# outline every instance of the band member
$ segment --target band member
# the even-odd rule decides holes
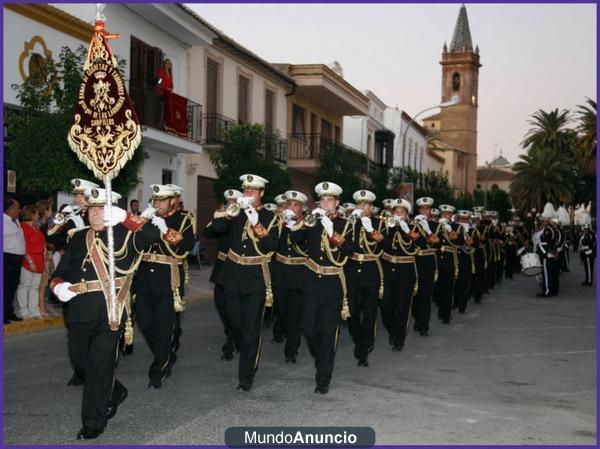
[[[582,285],[587,286],[592,286],[593,282],[594,265],[594,261],[596,253],[596,235],[588,223],[582,226],[582,234],[579,241],[579,247],[580,255],[582,259],[585,271],[586,278]]]
[[[493,224],[493,212],[485,209],[482,213],[482,219],[480,220],[481,238],[480,240],[484,242],[487,266],[485,276],[485,293],[489,293],[490,290],[494,289],[496,281],[496,257],[497,259],[495,239],[496,239],[495,228]]]
[[[115,377],[118,354],[117,346],[124,328],[131,331],[123,315],[118,333],[109,327],[106,301],[110,293],[107,288],[108,264],[107,232],[104,219],[113,227],[115,256],[117,302],[126,301],[134,270],[142,251],[160,238],[159,229],[139,217],[128,215],[125,211],[113,205],[110,217],[105,210],[106,192],[99,188],[90,188],[85,192],[89,202],[90,228],[75,232],[50,282],[51,289],[61,301],[69,303],[69,312],[66,316],[69,330],[68,337],[69,354],[77,372],[81,372],[85,377],[82,402],[82,418],[83,426],[77,434],[78,439],[94,439],[102,433],[109,419],[115,415],[118,407],[127,397],[127,390]],[[115,203],[120,196],[113,192],[112,197]]]
[[[542,275],[543,279],[542,292],[537,295],[539,297],[547,297],[552,296],[557,289],[558,273],[558,261],[557,256],[555,232],[549,222],[549,218],[542,216],[541,220],[541,230],[538,237],[537,251],[541,259],[543,268]]]
[[[464,314],[466,309],[471,290],[471,282],[475,272],[475,258],[474,237],[475,229],[470,223],[471,213],[467,210],[459,210],[456,216],[460,227],[460,235],[462,235],[462,243],[457,247],[458,263],[458,276],[455,283],[454,292],[454,305],[460,314]]]
[[[519,248],[519,239],[518,232],[515,227],[515,223],[513,220],[509,220],[504,232],[505,238],[505,255],[506,259],[505,264],[505,276],[510,279],[513,279],[513,276],[517,267],[518,261],[517,252]]]
[[[358,207],[352,212],[351,220],[353,224],[352,239],[353,251],[344,268],[347,286],[347,293],[350,312],[349,330],[355,344],[354,355],[358,362],[358,366],[368,366],[368,355],[374,347],[378,302],[383,297],[384,285],[383,270],[379,259],[383,248],[381,243],[384,238],[381,232],[382,228],[382,222],[373,216],[373,203],[376,198],[374,193],[364,189],[354,192],[353,199]]]
[[[175,329],[176,312],[183,312],[183,304],[185,274],[182,262],[195,244],[194,220],[190,214],[178,211],[179,199],[179,191],[165,185],[154,184],[150,186],[152,190],[152,205],[140,214],[143,218],[147,217],[161,229],[161,238],[143,256],[134,280],[135,300],[135,312],[137,321],[152,352],[153,359],[148,372],[149,379],[148,388],[161,388],[163,382],[171,373],[172,366],[176,358],[172,352]]]
[[[290,227],[282,223],[281,234],[279,240],[279,245],[272,264],[273,274],[274,307],[277,312],[275,324],[280,321],[286,341],[284,349],[285,363],[296,363],[298,350],[301,340],[302,294],[302,283],[305,276],[306,252],[303,244],[292,243]],[[301,225],[304,219],[304,208],[308,200],[307,196],[301,192],[292,190],[285,192],[286,204],[285,208],[282,212],[284,218],[290,226]],[[279,336],[274,334],[275,339]]]
[[[263,320],[263,327],[268,328],[272,326],[273,328],[273,337],[271,341],[277,343],[283,342],[284,338],[284,331],[276,300],[272,307],[267,307],[265,310],[265,314]],[[284,208],[285,210],[286,200],[284,194],[277,194],[274,199],[275,203],[266,203],[263,207],[273,212],[281,219]],[[280,219],[280,230],[283,223]]]
[[[380,304],[383,324],[389,335],[389,340],[393,351],[401,351],[404,346],[407,328],[412,306],[413,297],[418,288],[416,257],[418,248],[410,237],[409,216],[412,208],[410,203],[404,199],[391,200],[389,208],[394,215],[385,219],[385,225],[383,246],[384,251],[381,257],[385,280],[384,297]]]
[[[226,337],[226,341],[221,349],[222,353],[221,360],[232,360],[237,349],[235,343],[232,328],[226,313],[225,296],[225,291],[224,287],[219,281],[221,272],[224,266],[230,246],[230,236],[228,232],[218,233],[214,231],[212,220],[206,227],[203,232],[203,236],[208,239],[217,239],[218,254],[209,280],[214,283],[214,301],[217,312],[223,324]],[[234,189],[229,189],[224,192],[225,206],[219,210],[215,212],[213,219],[225,217],[226,213],[226,208],[231,205],[237,204],[237,200],[243,196],[242,192]]]
[[[473,208],[473,225],[474,229],[472,235],[473,240],[475,271],[472,281],[471,291],[475,304],[481,304],[486,288],[486,276],[488,263],[487,238],[487,227],[486,223],[482,223],[482,218],[481,213],[483,210],[483,206],[477,206]]]
[[[418,198],[416,203],[418,208],[419,213],[414,220],[415,224],[412,230],[411,237],[415,243],[419,248],[417,255],[417,270],[419,282],[419,288],[413,302],[412,314],[415,320],[414,328],[422,336],[428,336],[429,324],[431,312],[431,302],[434,286],[438,276],[437,261],[437,257],[436,252],[440,242],[439,238],[436,233],[438,223],[430,220],[431,209],[434,203],[433,199],[429,197]]]
[[[239,379],[238,390],[249,391],[252,387],[260,356],[262,322],[265,305],[271,307],[273,299],[269,264],[273,253],[277,248],[279,236],[278,221],[276,215],[261,206],[267,180],[257,175],[246,174],[240,177],[244,196],[238,199],[238,208],[225,216],[214,220],[212,226],[216,233],[230,233],[230,247],[225,265],[218,278],[218,282],[225,287],[227,317],[232,327],[235,342],[240,352],[238,375]]]
[[[316,376],[316,384],[315,393],[324,394],[328,393],[334,365],[340,321],[348,318],[349,312],[347,301],[346,284],[343,268],[349,255],[353,252],[352,235],[352,225],[349,221],[338,216],[337,211],[342,188],[331,182],[321,182],[314,188],[319,200],[319,205],[301,224],[285,224],[292,229],[291,240],[297,244],[305,243],[308,256],[303,286],[303,307],[302,312],[303,328],[311,355],[315,358]]]
[[[454,294],[455,281],[458,276],[459,265],[458,260],[458,252],[464,242],[464,237],[462,231],[462,227],[457,224],[452,222],[452,217],[456,209],[454,206],[444,204],[439,206],[441,215],[438,221],[439,224],[436,232],[441,244],[437,255],[438,269],[438,279],[435,286],[433,295],[438,309],[437,317],[441,320],[443,324],[449,324],[451,319],[451,312]]]
[[[436,208],[431,208],[430,219],[430,220],[434,222],[438,222],[440,217],[440,210]]]

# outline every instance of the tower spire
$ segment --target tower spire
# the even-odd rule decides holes
[[[473,51],[473,47],[472,42],[467,15],[466,6],[462,4],[456,24],[450,47],[450,52],[456,52]]]

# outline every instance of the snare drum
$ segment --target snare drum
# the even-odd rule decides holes
[[[523,275],[528,276],[535,276],[541,274],[542,270],[543,270],[539,255],[535,253],[531,252],[532,253],[527,253],[521,256],[521,261],[522,271]]]

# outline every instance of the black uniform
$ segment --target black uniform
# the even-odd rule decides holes
[[[217,239],[218,254],[209,280],[214,283],[214,302],[219,316],[223,324],[226,337],[226,341],[222,348],[222,359],[231,360],[236,350],[232,329],[226,313],[225,300],[225,290],[223,285],[218,282],[220,274],[224,267],[225,262],[230,246],[230,237],[228,232],[218,234],[214,230],[211,222],[209,222],[203,232],[203,236],[208,239]]]
[[[463,227],[455,223],[449,225],[451,229],[449,232],[443,224],[438,224],[437,234],[442,245],[438,253],[438,279],[436,284],[435,301],[438,308],[438,319],[441,319],[444,324],[449,324],[451,317],[451,312],[454,294],[455,282],[458,276],[459,267],[458,252],[464,243]]]
[[[257,212],[260,220],[254,228],[243,211],[236,218],[215,218],[212,227],[216,233],[230,233],[230,250],[223,269],[218,275],[216,281],[225,287],[226,298],[225,302],[227,317],[231,325],[235,342],[240,351],[239,368],[239,388],[246,391],[251,388],[260,357],[262,321],[264,313],[266,295],[271,293],[266,277],[270,278],[269,261],[273,252],[277,249],[279,234],[276,218],[273,213],[261,207]],[[251,264],[246,260],[238,257],[254,257]],[[260,259],[262,264],[253,264]]]
[[[558,268],[560,272],[567,272],[568,270],[566,259],[566,254],[568,251],[568,247],[566,243],[566,234],[564,228],[558,225],[557,224],[555,228],[554,226],[556,241],[556,245],[558,253]]]
[[[310,353],[315,359],[317,392],[327,393],[332,376],[343,303],[346,298],[346,285],[343,267],[349,255],[353,252],[353,245],[351,236],[352,224],[346,219],[336,216],[332,219],[334,227],[333,237],[329,239],[320,221],[312,228],[302,228],[291,233],[292,241],[299,244],[305,242],[308,256],[307,264],[309,268],[305,272],[303,283],[303,304],[302,313],[303,331],[306,337]],[[337,271],[337,274],[325,274],[323,267],[328,271]],[[315,270],[324,273],[319,274]]]
[[[498,259],[497,246],[496,240],[498,235],[496,226],[488,220],[482,220],[487,229],[484,232],[486,239],[487,266],[486,273],[486,293],[495,288],[496,283]]]
[[[471,292],[475,303],[480,304],[486,289],[486,277],[488,261],[487,253],[486,230],[487,228],[485,224],[479,223],[473,230],[471,234],[473,240],[474,256],[474,265],[475,271],[472,278],[471,285]]]
[[[378,301],[383,298],[383,270],[379,258],[381,254],[383,236],[381,232],[381,222],[379,218],[371,218],[373,229],[370,233],[366,231],[360,219],[356,219],[352,232],[352,238],[353,252],[344,267],[347,286],[348,303],[350,312],[349,325],[349,330],[355,344],[354,357],[359,361],[359,365],[369,366],[367,359],[374,346],[378,305]]]
[[[286,341],[284,352],[286,362],[296,363],[296,358],[301,340],[302,306],[303,301],[302,290],[306,268],[305,264],[306,260],[305,244],[295,244],[291,238],[291,230],[286,226],[282,225],[278,248],[272,263],[274,300],[274,307],[277,311],[277,321],[281,322]]]
[[[504,228],[500,226],[496,226],[496,237],[495,241],[496,247],[496,284],[501,284],[503,279],[505,269],[506,257],[506,252],[505,248],[506,240],[506,234]]]
[[[580,255],[584,266],[586,278],[583,285],[593,285],[594,261],[596,254],[596,235],[592,229],[583,229],[579,244]]]
[[[505,238],[505,276],[510,279],[512,279],[515,272],[518,268],[518,259],[517,252],[519,248],[518,236],[514,227],[513,230],[506,233]]]
[[[457,232],[459,237],[457,249],[458,267],[458,276],[455,282],[454,289],[454,298],[453,305],[461,314],[465,313],[471,289],[471,285],[472,279],[475,273],[475,249],[473,245],[475,229],[469,225],[468,231],[459,223],[460,228]]]
[[[149,387],[160,388],[161,384],[170,373],[175,357],[172,352],[173,346],[176,313],[175,302],[184,297],[184,283],[185,275],[183,262],[195,243],[194,222],[192,214],[177,211],[164,218],[169,230],[143,257],[134,280],[134,288],[136,293],[135,306],[137,321],[153,354],[153,361],[150,366],[148,375],[150,379]]]
[[[126,397],[127,391],[115,377],[118,354],[117,347],[124,325],[124,315],[119,332],[111,331],[108,322],[106,300],[103,291],[89,291],[80,293],[68,302],[67,324],[69,329],[68,337],[69,355],[76,370],[85,376],[82,404],[82,420],[84,427],[100,431],[106,426],[108,410],[114,408]],[[51,283],[52,288],[64,281],[76,284],[85,281],[96,281],[104,277],[96,272],[85,240],[90,238],[92,246],[99,247],[101,253],[107,254],[107,234],[105,230],[96,232],[86,228],[74,233],[54,274]],[[116,279],[126,276],[122,272],[133,268],[141,256],[141,251],[160,238],[158,229],[150,224],[142,224],[143,220],[129,217],[124,224],[113,227],[115,255]],[[123,288],[129,288],[126,281]],[[104,269],[108,272],[108,263]]]
[[[558,291],[558,263],[555,232],[550,225],[546,225],[542,230],[539,239],[539,243],[537,247],[537,251],[542,262],[543,290],[540,296],[550,296],[554,294]]]
[[[417,254],[417,268],[419,283],[419,288],[413,302],[412,314],[415,320],[414,329],[419,332],[421,336],[428,336],[429,323],[431,312],[431,303],[434,286],[438,276],[437,255],[437,249],[440,245],[439,241],[435,243],[429,240],[425,231],[420,224],[415,224],[413,230],[418,236],[414,243],[420,248]],[[432,236],[436,234],[438,223],[433,221],[428,221],[429,228],[432,233]]]
[[[390,343],[396,351],[401,350],[404,344],[414,296],[418,288],[418,283],[416,259],[418,248],[410,238],[397,224],[394,228],[385,227],[384,234],[382,261],[385,285],[384,290],[384,298],[380,303],[383,324],[390,336]]]

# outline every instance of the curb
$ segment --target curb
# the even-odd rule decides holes
[[[18,322],[13,322],[4,325],[3,336],[8,337],[29,334],[42,332],[65,327],[63,315],[41,319],[29,319]],[[186,304],[189,305],[205,301],[214,300],[214,294],[207,294],[205,295],[198,295],[185,298]]]

